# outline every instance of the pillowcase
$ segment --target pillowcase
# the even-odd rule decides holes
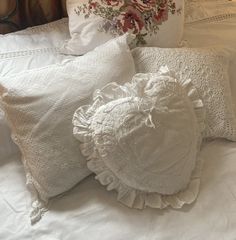
[[[85,56],[72,60],[68,60],[61,64],[53,65],[43,68],[27,71],[17,75],[7,78],[0,79],[0,87],[1,103],[4,110],[13,135],[14,140],[21,150],[23,157],[22,159],[26,170],[27,184],[33,195],[31,221],[34,222],[39,219],[49,198],[67,191],[91,173],[86,166],[86,162],[80,152],[77,142],[73,136],[72,131],[72,116],[78,105],[82,105],[88,102],[94,90],[112,81],[121,82],[125,82],[131,79],[135,72],[133,59],[127,44],[127,36],[124,35],[101,46]]]
[[[89,169],[95,173],[98,180],[110,190],[115,189],[118,193],[118,200],[127,206],[141,209],[147,206],[155,208],[164,208],[170,205],[175,208],[180,208],[184,204],[193,202],[197,195],[200,181],[199,177],[200,161],[197,157],[201,140],[201,132],[204,128],[204,108],[196,90],[189,80],[180,84],[169,71],[164,68],[159,73],[139,74],[135,75],[132,82],[121,86],[115,83],[108,84],[102,90],[95,92],[92,105],[81,107],[75,112],[73,120],[75,137],[82,142],[81,151],[87,157]]]
[[[66,59],[70,58],[72,57],[59,54],[58,47],[69,37],[68,24],[68,19],[63,19],[58,21],[48,24],[31,28],[21,31],[6,35],[0,36],[0,77],[7,76],[14,74],[17,74],[25,70],[37,68],[61,62]],[[19,151],[13,143],[10,136],[10,131],[5,120],[3,111],[0,108],[0,158],[4,159],[11,155]]]
[[[160,66],[165,64],[172,70],[178,72],[180,79],[190,78],[197,89],[203,101],[206,108],[206,129],[204,132],[204,137],[211,138],[225,138],[236,142],[236,121],[233,106],[229,82],[228,70],[229,66],[229,57],[226,51],[213,49],[192,49],[188,48],[174,49],[148,48],[138,48],[133,50],[133,55],[137,72],[157,72]]]
[[[219,21],[236,16],[236,3],[232,1],[227,0],[221,1],[223,0],[202,0],[204,1],[198,0],[187,0],[185,3],[185,22],[188,23],[192,23],[202,21],[206,22]]]
[[[0,49],[0,53],[5,53],[10,52],[12,53],[16,51],[30,50],[40,48],[52,48],[50,47],[58,48],[65,40],[69,38],[68,20],[69,19],[65,18],[60,20],[46,24],[29,28],[16,32],[0,36],[0,43],[1,47]]]
[[[211,22],[198,22],[194,24],[189,24],[185,26],[184,36],[184,40],[187,42],[187,46],[193,48],[205,47],[220,46],[227,46],[229,49],[231,57],[230,62],[230,68],[229,73],[231,92],[233,100],[234,106],[234,111],[236,114],[236,76],[235,72],[236,66],[236,35],[231,33],[236,30],[236,23],[235,18],[232,17],[220,22],[218,21],[217,23],[213,21]],[[236,4],[236,2],[233,3]]]
[[[184,0],[151,1],[135,0],[130,0],[126,1],[122,0],[101,0],[97,1],[93,0],[67,0],[67,8],[69,19],[69,26],[71,35],[71,39],[62,47],[61,52],[68,54],[81,55],[93,49],[97,46],[105,42],[114,37],[128,32],[136,35],[135,44],[140,45],[167,47],[177,47],[182,37],[183,30],[184,14]]]

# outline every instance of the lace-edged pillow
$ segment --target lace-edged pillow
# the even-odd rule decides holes
[[[225,138],[229,140],[236,141],[236,121],[231,94],[229,78],[229,68],[230,56],[227,51],[223,49],[191,48],[165,48],[167,49],[159,48],[137,48],[132,51],[137,72],[145,73],[152,72],[157,72],[161,65],[166,65],[178,74],[182,80],[191,79],[194,85],[197,89],[206,109],[206,128],[204,132],[204,137],[211,138]]]
[[[134,76],[132,82],[121,86],[114,83],[108,84],[101,91],[96,91],[92,105],[80,107],[75,113],[73,120],[75,137],[80,141],[82,154],[87,157],[89,169],[95,173],[96,177],[102,185],[107,185],[107,190],[116,190],[118,194],[118,200],[129,207],[141,209],[147,206],[155,208],[164,208],[168,206],[179,209],[184,203],[191,204],[196,198],[199,190],[201,162],[197,155],[201,141],[201,132],[204,128],[204,110],[202,102],[190,81],[185,81],[181,84],[177,82],[174,75],[162,68],[158,74],[139,74]]]

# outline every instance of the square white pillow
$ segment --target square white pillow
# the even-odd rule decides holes
[[[25,167],[27,179],[27,184],[33,194],[34,200],[32,205],[33,209],[31,217],[32,222],[39,219],[43,210],[43,203],[47,202],[49,198],[67,191],[84,178],[91,173],[87,168],[86,162],[79,149],[78,143],[73,136],[72,116],[78,105],[80,105],[88,103],[94,90],[112,81],[123,83],[130,80],[135,72],[134,62],[127,43],[127,35],[124,36],[114,39],[99,47],[85,56],[66,61],[62,64],[53,65],[40,69],[30,70],[8,78],[2,78],[0,81],[0,101],[5,113],[13,135],[14,140],[21,150]]]
[[[26,70],[43,67],[49,65],[61,62],[65,59],[72,58],[68,55],[66,56],[59,53],[58,48],[65,40],[69,38],[68,19],[62,19],[51,23],[30,28],[20,31],[0,36],[0,77],[16,74]],[[18,150],[13,143],[10,136],[10,131],[5,120],[3,111],[0,108],[0,158],[4,159],[10,155],[15,154]]]
[[[184,22],[184,0],[151,1],[135,0],[80,0],[67,0],[67,8],[69,19],[69,25],[71,38],[62,48],[62,52],[68,54],[81,55],[104,43],[110,39],[128,32],[136,35],[135,43],[139,46],[141,45],[165,47],[177,47],[182,38]]]
[[[173,49],[149,48],[137,48],[132,51],[135,62],[137,72],[145,73],[148,72],[157,72],[162,65],[167,65],[169,69],[179,73],[181,79],[191,79],[193,83],[199,92],[200,95],[206,108],[206,129],[204,133],[204,137],[211,138],[225,138],[229,140],[236,141],[236,120],[234,112],[229,81],[229,62],[230,58],[227,51],[212,49],[177,48]]]

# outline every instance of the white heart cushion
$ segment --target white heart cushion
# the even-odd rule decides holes
[[[118,193],[118,199],[129,207],[140,208],[147,206],[161,208],[171,205],[172,207],[179,208],[185,203],[189,203],[196,199],[200,180],[192,176],[197,163],[197,175],[199,168],[199,162],[197,156],[201,140],[201,132],[204,128],[204,116],[203,105],[190,81],[186,81],[183,85],[177,82],[172,73],[162,71],[156,74],[136,74],[131,82],[121,86],[115,83],[108,84],[102,90],[95,93],[93,105],[80,107],[76,112],[73,120],[75,137],[82,142],[81,147],[82,153],[87,156],[89,169],[97,174],[96,178],[104,185],[108,185],[108,190],[115,189]]]

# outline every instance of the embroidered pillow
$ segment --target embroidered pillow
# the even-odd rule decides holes
[[[72,116],[78,105],[83,105],[89,102],[95,89],[99,88],[110,82],[115,81],[122,83],[130,80],[135,73],[133,59],[124,36],[114,39],[84,56],[66,61],[62,64],[54,65],[38,69],[31,70],[6,78],[1,78],[0,83],[0,102],[6,114],[7,119],[13,135],[13,139],[19,147],[22,153],[22,160],[25,167],[28,186],[33,195],[32,212],[31,218],[32,222],[38,221],[48,199],[64,192],[68,190],[91,173],[86,166],[86,162],[79,149],[78,144],[72,133]]]
[[[201,132],[204,128],[204,108],[196,90],[189,80],[180,84],[165,68],[156,74],[139,74],[134,76],[133,81],[122,86],[115,83],[108,84],[101,90],[95,92],[93,104],[88,106],[82,106],[75,112],[73,120],[75,137],[81,141],[81,151],[87,157],[89,169],[95,173],[98,180],[110,190],[115,189],[118,193],[118,200],[128,206],[141,209],[147,206],[155,208],[164,208],[170,205],[175,208],[180,208],[184,204],[193,202],[196,198],[199,190],[201,162],[197,155],[201,141]]]
[[[204,132],[204,137],[211,138],[225,138],[236,142],[236,120],[234,112],[229,79],[229,66],[230,56],[227,51],[220,49],[210,49],[204,48],[200,49],[188,48],[174,48],[170,49],[152,48],[137,48],[132,51],[137,72],[145,73],[146,72],[157,72],[161,65],[166,65],[171,69],[172,69],[180,75],[182,80],[190,78],[197,89],[203,101],[206,108],[206,128]]]
[[[140,0],[88,0],[67,0],[67,8],[69,19],[69,26],[71,35],[71,39],[61,48],[63,53],[78,55],[84,54],[99,45],[114,37],[128,32],[136,35],[135,44],[139,45],[167,47],[177,47],[182,37],[183,30],[184,14],[184,0],[165,0],[161,1],[147,0],[148,1]]]

